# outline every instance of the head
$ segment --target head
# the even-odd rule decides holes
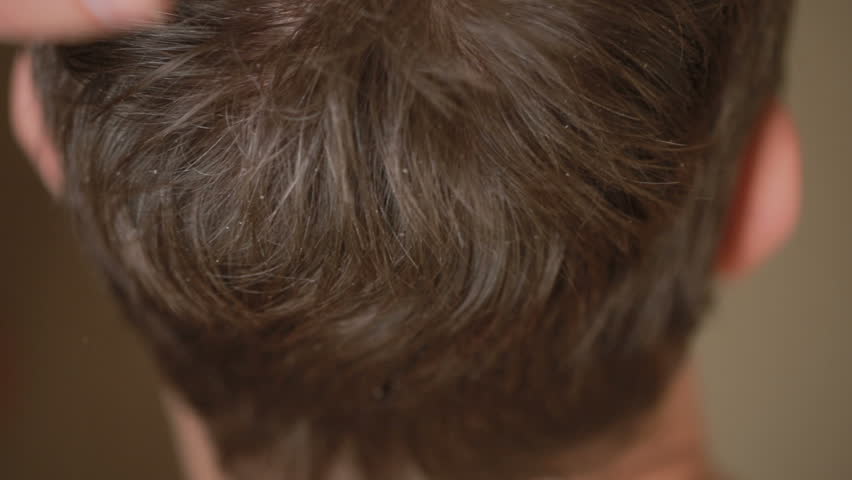
[[[771,0],[618,2],[583,0],[211,1],[186,0],[165,26],[86,45],[38,48],[32,63],[44,118],[26,117],[22,138],[50,137],[51,148],[33,148],[45,174],[72,212],[83,238],[161,365],[165,378],[206,422],[226,470],[239,479],[286,472],[293,478],[322,479],[343,455],[364,478],[517,479],[577,474],[642,431],[652,409],[681,367],[720,270],[739,273],[755,265],[788,234],[795,212],[796,147],[789,120],[775,101],[790,4]]]

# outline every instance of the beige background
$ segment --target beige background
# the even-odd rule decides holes
[[[852,0],[802,0],[793,41],[789,98],[801,125],[807,158],[805,215],[800,232],[783,254],[751,279],[728,287],[700,345],[708,405],[716,449],[725,464],[744,479],[793,480],[852,480],[852,349],[847,345],[852,338],[852,214],[852,130]],[[52,205],[11,143],[4,118],[0,123],[0,355],[0,478],[14,480],[152,480],[179,479],[153,386],[153,368],[132,335],[117,318],[116,312],[78,255],[60,211]],[[0,51],[0,74],[4,79],[9,51]]]
[[[852,0],[800,0],[792,47],[788,95],[803,136],[806,161],[804,218],[799,232],[783,254],[748,281],[729,286],[719,308],[700,345],[707,385],[708,406],[717,447],[722,458],[746,479],[789,480],[852,480],[852,283],[852,81]]]

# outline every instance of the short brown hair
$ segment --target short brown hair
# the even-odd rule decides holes
[[[251,0],[184,0],[166,26],[86,45],[40,48],[36,72],[67,171],[66,200],[131,317],[149,341],[167,376],[209,423],[227,469],[234,474],[272,454],[296,478],[322,478],[331,459],[346,445],[367,478],[401,479],[406,468],[436,479],[510,479],[546,473],[551,456],[601,433],[623,431],[651,407],[676,367],[710,295],[713,264],[743,142],[777,87],[790,2],[781,0]]]

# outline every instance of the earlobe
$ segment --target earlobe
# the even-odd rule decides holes
[[[10,94],[11,122],[14,133],[21,147],[30,159],[46,187],[55,197],[61,193],[63,182],[63,175],[61,165],[60,156],[48,133],[42,109],[42,105],[34,85],[32,74],[32,57],[28,54],[21,54],[15,60],[12,74]]]
[[[735,198],[730,211],[726,234],[719,253],[718,270],[723,276],[738,277],[748,273],[760,265],[783,246],[794,231],[799,219],[802,197],[802,161],[798,133],[791,114],[787,108],[778,102],[774,102],[767,111],[761,123],[756,130],[751,143],[742,160],[742,169]]]

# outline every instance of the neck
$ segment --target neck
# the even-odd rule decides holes
[[[702,425],[694,369],[688,365],[674,380],[658,408],[651,416],[648,429],[632,447],[596,472],[581,476],[581,480],[628,479],[681,480],[685,478],[710,478],[704,450]],[[184,468],[186,480],[225,480],[226,476],[219,465],[216,450],[203,421],[186,403],[181,396],[170,390],[164,390],[162,397],[166,413],[173,428],[175,443],[179,459]]]
[[[186,480],[224,480],[225,476],[222,472],[217,459],[217,454],[204,423],[199,417],[189,406],[180,395],[168,389],[164,389],[161,397],[165,412],[171,424],[179,461],[183,467]]]

